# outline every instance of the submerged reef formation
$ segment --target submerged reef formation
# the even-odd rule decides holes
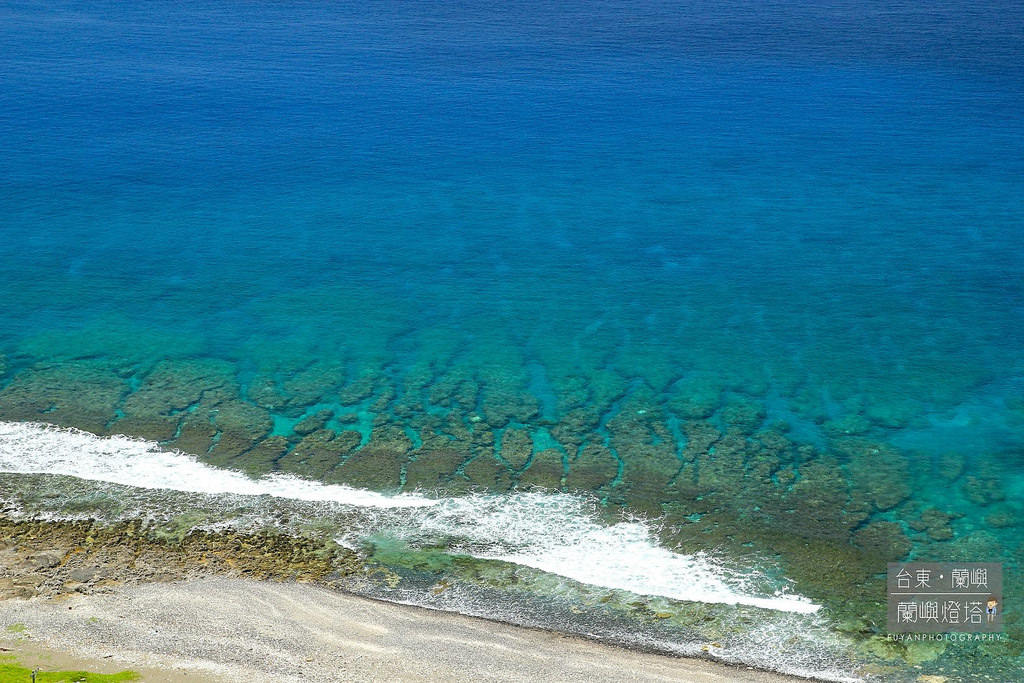
[[[1024,506],[1009,493],[999,454],[967,453],[922,454],[894,446],[887,437],[911,418],[905,400],[889,410],[858,395],[841,400],[796,377],[773,377],[742,367],[733,375],[693,369],[674,376],[666,364],[619,357],[617,363],[567,363],[553,350],[529,360],[502,346],[487,362],[465,360],[458,345],[437,338],[422,340],[422,354],[405,349],[401,366],[378,357],[296,364],[284,357],[246,366],[209,358],[90,356],[46,360],[21,351],[0,360],[0,419],[45,422],[105,435],[122,433],[153,440],[212,464],[258,475],[274,471],[388,492],[420,490],[453,494],[482,488],[494,491],[535,488],[589,492],[612,508],[622,507],[659,522],[663,542],[678,550],[721,548],[738,557],[769,558],[808,595],[830,606],[845,629],[870,640],[885,631],[885,562],[918,559],[1004,562],[1006,591],[1024,594],[1022,575]],[[1003,653],[1020,656],[1024,622],[1008,612]]]

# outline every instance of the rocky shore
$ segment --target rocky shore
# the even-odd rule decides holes
[[[192,683],[199,681],[334,681],[369,680],[448,681],[574,680],[747,681],[767,683],[799,680],[756,670],[637,652],[544,631],[520,628],[447,613],[368,600],[332,590],[366,570],[356,554],[330,541],[265,532],[249,534],[232,531],[177,531],[161,525],[132,521],[105,525],[90,521],[16,520],[0,516],[0,621],[5,627],[0,644],[27,666],[52,667],[64,662],[96,671],[130,669],[141,672],[143,682]]]
[[[362,562],[353,552],[339,546],[333,540],[297,537],[266,531],[249,534],[233,531],[182,530],[135,520],[110,524],[82,521],[16,520],[0,516],[0,600],[40,596],[50,598],[66,594],[88,594],[130,584],[176,581],[203,576],[221,575],[262,580],[312,582],[329,585],[362,570]]]

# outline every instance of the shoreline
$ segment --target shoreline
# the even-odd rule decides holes
[[[23,635],[14,639],[6,632],[6,643],[25,665],[62,667],[67,664],[105,671],[138,670],[143,680],[164,683],[191,683],[195,681],[294,681],[381,680],[436,681],[571,681],[745,681],[753,683],[778,683],[808,680],[714,661],[653,654],[545,630],[519,627],[464,615],[369,599],[314,585],[213,576],[172,583],[125,585],[100,593],[0,601],[0,623],[25,625]]]
[[[104,671],[135,670],[154,683],[190,683],[194,681],[483,680],[522,680],[521,667],[528,663],[532,680],[636,680],[635,672],[644,671],[644,680],[783,682],[809,680],[707,659],[678,657],[558,632],[359,596],[343,591],[344,580],[363,571],[363,564],[354,554],[328,540],[264,533],[187,531],[133,521],[106,524],[89,521],[12,520],[0,514],[0,644],[20,656],[22,665]],[[293,677],[288,667],[299,667],[305,675]],[[330,661],[317,659],[321,652],[334,652]]]

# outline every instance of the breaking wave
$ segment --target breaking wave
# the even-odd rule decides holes
[[[161,450],[156,443],[123,436],[100,437],[83,431],[33,423],[0,422],[0,472],[61,475],[140,488],[218,495],[272,496],[277,498],[328,503],[344,507],[390,509],[393,514],[368,516],[368,529],[347,530],[347,536],[384,534],[410,541],[444,538],[451,552],[519,564],[590,585],[688,601],[745,605],[788,612],[813,613],[820,607],[799,595],[785,594],[763,595],[743,590],[750,577],[725,569],[706,554],[679,554],[659,545],[650,523],[642,521],[603,522],[586,498],[555,492],[468,495],[463,497],[431,498],[414,492],[390,495],[339,485],[325,484],[288,475],[274,474],[255,479],[238,472],[210,466],[185,453]]]

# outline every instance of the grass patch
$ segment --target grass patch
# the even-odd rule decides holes
[[[117,683],[125,681],[137,681],[140,677],[138,673],[131,671],[124,671],[113,674],[102,674],[83,671],[45,671],[41,670],[36,674],[35,683]],[[0,660],[0,683],[27,683],[32,681],[32,669],[21,666],[10,656],[2,656]]]

